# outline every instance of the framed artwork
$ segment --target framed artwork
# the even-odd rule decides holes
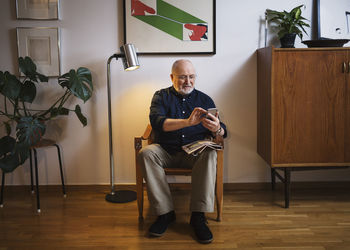
[[[124,42],[134,44],[140,54],[216,54],[215,14],[216,0],[124,0]]]
[[[339,0],[335,1],[323,0],[318,0],[317,4],[318,12],[318,38],[341,39],[350,39],[350,0]]]
[[[60,46],[59,29],[55,27],[26,28],[19,27],[17,30],[17,35],[18,57],[22,57],[29,56],[36,63],[38,72],[50,77],[55,77],[60,76],[60,52],[59,50]]]
[[[16,15],[17,19],[50,20],[58,20],[59,18],[59,1],[61,0],[16,0]]]

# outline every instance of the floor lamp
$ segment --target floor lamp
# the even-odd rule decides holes
[[[113,58],[117,59],[122,58],[124,70],[128,71],[133,70],[139,68],[139,64],[135,48],[133,44],[126,44],[120,47],[121,53],[119,54],[115,54],[110,57],[107,62],[107,79],[108,101],[108,107],[109,141],[109,145],[110,167],[110,175],[111,193],[107,194],[105,199],[110,202],[117,203],[124,203],[136,200],[136,192],[129,190],[122,190],[114,191],[114,164],[113,153],[112,134],[112,130],[111,107],[111,98],[110,75],[110,64]]]

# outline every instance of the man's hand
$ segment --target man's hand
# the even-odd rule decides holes
[[[220,120],[218,118],[218,111],[215,116],[209,113],[207,113],[207,118],[203,118],[202,121],[202,125],[209,130],[214,133],[217,132],[220,128]]]
[[[199,124],[204,118],[205,120],[204,115],[207,114],[207,111],[202,108],[198,107],[196,107],[192,112],[190,116],[187,120],[188,122],[188,126],[193,126]]]
[[[198,107],[196,107],[192,112],[189,118],[185,119],[176,119],[168,118],[164,121],[163,126],[163,130],[167,132],[168,131],[173,131],[187,127],[196,125],[200,123],[204,119],[204,115],[207,114],[207,111],[202,108]]]

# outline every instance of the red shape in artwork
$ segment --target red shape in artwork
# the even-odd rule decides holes
[[[139,15],[143,16],[147,13],[146,12],[151,14],[155,14],[155,10],[152,8],[146,5],[139,0],[132,0],[131,5],[131,12],[133,16],[139,16]]]
[[[195,41],[200,41],[202,36],[206,33],[207,29],[207,27],[206,26],[202,26],[190,24],[185,24],[184,27],[188,29],[193,31],[191,35],[190,36],[190,40]]]

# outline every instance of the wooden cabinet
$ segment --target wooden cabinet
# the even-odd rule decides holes
[[[257,50],[258,70],[258,154],[272,167],[301,167],[306,166],[310,167],[335,166],[350,166],[350,48],[326,48],[282,49],[269,47]]]

